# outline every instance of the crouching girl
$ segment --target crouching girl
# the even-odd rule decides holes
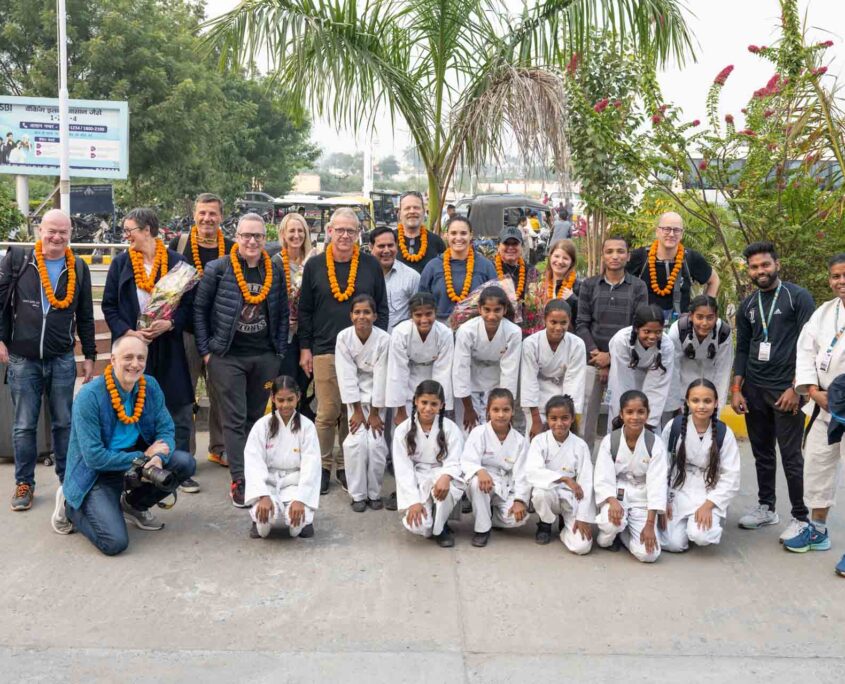
[[[489,392],[486,412],[487,422],[474,428],[465,443],[461,460],[464,481],[468,484],[475,519],[472,545],[478,547],[486,546],[493,525],[504,528],[519,527],[527,522],[530,487],[525,476],[525,461],[527,441],[511,424],[514,413],[514,397],[510,390],[496,387]]]
[[[584,441],[573,432],[576,415],[574,401],[569,395],[552,397],[544,408],[549,429],[532,439],[526,461],[526,468],[529,484],[533,487],[532,501],[539,518],[535,541],[540,544],[548,544],[551,539],[552,524],[558,519],[561,540],[568,550],[579,555],[587,554],[592,548],[592,523],[595,517],[593,498],[593,469],[589,449]]]
[[[299,386],[290,376],[279,376],[272,383],[272,412],[256,422],[249,434],[244,452],[245,476],[245,501],[253,521],[251,536],[266,538],[274,527],[280,528],[287,527],[292,537],[313,537],[313,516],[318,506],[321,471],[321,455],[315,425],[296,410],[299,400]]]
[[[393,456],[398,508],[404,512],[402,522],[406,529],[415,534],[434,538],[441,547],[454,547],[454,536],[447,523],[450,513],[463,494],[464,489],[461,474],[460,458],[463,445],[461,431],[455,423],[445,418],[445,394],[442,386],[434,380],[424,380],[418,386],[414,394],[411,416],[396,428],[393,438]]]
[[[667,446],[671,464],[669,474],[669,501],[666,512],[665,529],[661,530],[661,542],[665,550],[675,552],[686,551],[690,541],[700,546],[719,544],[729,503],[738,494],[740,483],[740,462],[738,446],[731,430],[717,418],[718,400],[716,388],[710,380],[699,379],[692,382],[687,389],[683,416],[677,417],[663,429],[663,440]]]
[[[649,399],[640,390],[628,390],[619,399],[620,415],[613,419],[613,431],[603,439],[596,460],[594,476],[595,499],[599,510],[597,520],[599,531],[597,539],[599,546],[617,551],[621,542],[641,562],[654,562],[660,555],[660,546],[656,532],[657,515],[665,512],[667,497],[667,458],[665,446],[646,426],[649,416]]]

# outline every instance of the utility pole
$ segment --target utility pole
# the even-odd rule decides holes
[[[70,186],[69,163],[69,125],[67,71],[67,31],[66,0],[57,0],[57,13],[59,56],[58,70],[59,74],[59,104],[60,170],[60,207],[70,215]]]

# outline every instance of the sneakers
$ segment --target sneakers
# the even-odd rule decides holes
[[[331,475],[331,471],[326,469],[322,469],[321,478],[320,495],[324,495],[328,493],[330,484]]]
[[[782,545],[786,541],[799,535],[807,523],[798,519],[792,518],[789,524],[779,536],[779,541]]]
[[[535,534],[535,542],[538,544],[545,545],[550,543],[551,539],[552,525],[549,523],[545,523],[541,521],[538,521],[537,526],[537,530]]]
[[[471,542],[473,547],[485,547],[489,541],[490,535],[489,529],[487,532],[478,532],[474,533],[473,537]]]
[[[367,499],[367,505],[373,510],[382,510],[385,506],[381,497],[374,499]]]
[[[213,452],[209,452],[207,458],[208,461],[219,465],[228,468],[229,466],[227,456],[225,452],[218,454]]]
[[[180,490],[186,493],[198,493],[200,490],[200,485],[196,481],[189,477],[180,484]]]
[[[65,499],[62,486],[60,485],[57,490],[55,500],[55,506],[54,511],[51,517],[51,525],[54,531],[59,534],[66,535],[71,534],[74,530],[73,524],[67,518],[65,503]]]
[[[398,509],[397,496],[396,492],[389,495],[384,503],[384,508],[390,511],[395,511]]]
[[[346,471],[342,469],[338,469],[336,472],[336,478],[341,487],[343,491],[348,493],[348,487],[345,472]]]
[[[362,513],[366,511],[367,505],[367,500],[362,500],[360,501],[352,501],[351,506],[352,510],[357,513]]]
[[[24,511],[29,510],[32,506],[34,494],[34,487],[26,483],[17,483],[15,488],[10,507],[12,511]]]
[[[120,501],[124,519],[127,523],[130,523],[143,530],[154,531],[160,530],[164,527],[164,523],[160,522],[149,510],[142,510],[132,507],[126,500],[126,495],[122,493]]]
[[[249,538],[253,539],[257,539],[262,538],[258,531],[256,522],[252,522],[251,527],[249,531]]]
[[[245,491],[245,483],[244,479],[239,479],[232,482],[230,488],[230,496],[233,506],[239,508],[245,508],[246,506],[244,501]]]
[[[433,537],[434,539],[441,548],[449,548],[454,547],[455,543],[454,535],[447,523],[440,534]]]
[[[777,513],[764,504],[759,504],[739,519],[739,527],[743,529],[756,529],[763,526],[779,524],[779,517]]]
[[[821,532],[816,526],[811,523],[804,523],[804,526],[798,535],[784,541],[783,545],[786,550],[798,553],[804,553],[808,551],[823,551],[831,549],[831,543],[827,532]]]
[[[845,577],[845,554],[839,562],[835,567],[836,574],[842,577]]]
[[[300,538],[312,538],[314,535],[314,529],[313,524],[308,524],[303,527],[299,535]]]

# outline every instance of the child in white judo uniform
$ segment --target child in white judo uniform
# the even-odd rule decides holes
[[[640,390],[649,397],[650,413],[647,423],[654,429],[660,429],[662,414],[667,403],[674,370],[674,347],[668,336],[664,334],[664,314],[658,305],[643,304],[636,309],[632,326],[620,329],[611,339],[609,345],[611,364],[608,378],[609,400],[609,416],[620,415],[620,397],[629,390]]]
[[[471,545],[483,548],[488,543],[491,527],[510,528],[522,526],[527,522],[530,489],[525,472],[525,460],[528,443],[524,436],[511,426],[515,402],[512,392],[505,388],[495,388],[489,392],[486,414],[487,422],[477,426],[472,430],[464,446],[461,461],[464,482],[468,485],[474,516],[474,534]]]
[[[353,298],[350,316],[353,325],[341,331],[336,339],[335,364],[341,399],[347,408],[349,431],[342,445],[349,493],[352,499],[351,508],[356,512],[364,512],[368,506],[375,510],[383,509],[381,493],[388,452],[388,446],[385,437],[385,386],[390,335],[373,325],[377,317],[375,300],[369,294],[360,294]]]
[[[403,512],[402,521],[405,528],[414,534],[434,538],[441,547],[454,547],[454,535],[447,523],[450,513],[463,494],[464,486],[461,476],[461,455],[463,444],[461,431],[455,423],[445,418],[445,395],[442,386],[434,380],[424,380],[418,386],[414,395],[411,416],[396,428],[393,439],[393,456],[398,508]]]
[[[482,289],[478,303],[479,315],[464,323],[457,329],[452,367],[452,386],[455,397],[455,422],[468,432],[485,419],[488,392],[497,387],[506,388],[516,395],[518,382],[522,340],[521,329],[505,316],[512,313],[512,307],[504,290],[496,285]]]
[[[553,299],[546,304],[544,311],[545,329],[532,334],[523,341],[520,377],[520,399],[529,429],[529,438],[533,438],[545,429],[544,407],[553,396],[567,395],[573,398],[576,413],[582,413],[584,403],[586,368],[586,354],[584,342],[577,335],[568,332],[571,318],[571,309],[563,299]]]
[[[719,400],[715,385],[709,380],[701,378],[693,381],[687,389],[683,416],[676,417],[664,427],[663,436],[669,455],[669,491],[667,508],[660,535],[662,548],[668,552],[686,551],[690,542],[703,546],[720,543],[728,506],[740,489],[740,455],[734,433],[718,419]]]
[[[539,544],[548,544],[551,539],[552,525],[558,518],[561,541],[570,552],[583,556],[592,549],[592,524],[595,518],[595,509],[593,501],[593,468],[588,445],[572,431],[576,421],[575,404],[570,396],[557,396],[551,398],[544,408],[549,429],[533,438],[529,447],[526,468],[529,483],[532,487],[532,501],[539,518],[535,541]]]
[[[251,430],[244,451],[245,479],[245,504],[251,507],[250,513],[253,523],[250,536],[266,538],[273,527],[288,528],[291,536],[312,537],[314,512],[318,508],[321,473],[321,454],[315,426],[310,420],[298,413],[299,387],[295,380],[288,376],[279,376],[272,383],[272,412],[257,421]]]
[[[675,349],[673,376],[668,399],[663,412],[675,412],[683,407],[686,390],[695,379],[706,378],[713,383],[720,399],[720,406],[724,406],[729,400],[729,386],[734,354],[730,323],[719,318],[717,301],[711,296],[701,295],[691,300],[688,313],[683,314],[669,329],[668,336]]]
[[[597,517],[598,530],[597,542],[601,547],[618,550],[623,543],[640,562],[655,562],[661,553],[656,529],[657,517],[665,512],[667,500],[667,452],[662,440],[646,428],[649,412],[649,398],[640,390],[629,390],[619,398],[620,414],[613,421],[613,431],[603,438],[596,460],[594,474],[595,501],[600,510]]]

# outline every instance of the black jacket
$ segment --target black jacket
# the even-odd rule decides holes
[[[210,262],[205,266],[204,273],[197,289],[194,304],[194,331],[198,352],[203,356],[209,353],[224,357],[229,351],[243,304],[243,297],[232,268],[230,255]],[[273,281],[266,300],[270,335],[276,354],[283,357],[286,353],[289,324],[289,309],[284,271],[277,263],[272,263]],[[259,264],[259,272],[264,275],[263,259]]]
[[[88,359],[96,359],[95,330],[90,273],[88,266],[79,256],[75,256],[76,282],[76,293],[70,306],[66,309],[50,308],[45,316],[42,309],[40,276],[35,259],[34,250],[12,247],[0,263],[0,338],[7,346],[10,353],[30,359],[50,359],[73,351],[77,332],[81,343],[84,355]],[[64,268],[60,276],[55,289],[56,298],[63,299],[66,294],[68,269]]]

